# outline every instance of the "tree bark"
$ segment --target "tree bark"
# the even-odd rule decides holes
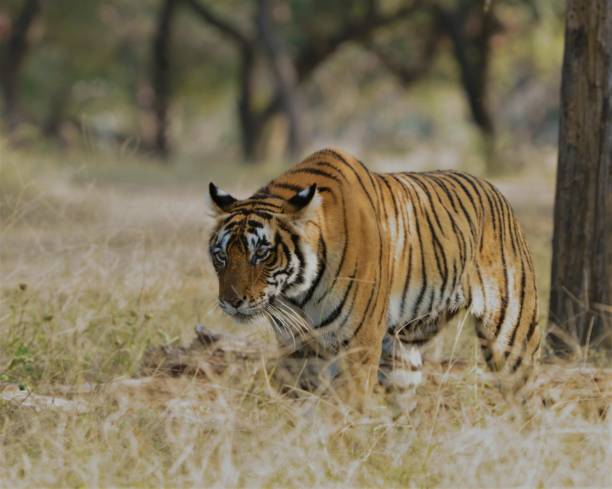
[[[572,351],[572,339],[583,347],[599,347],[611,352],[612,343],[612,177],[612,0],[567,0],[565,47],[562,78],[559,153],[554,220],[553,252],[549,317],[551,325],[550,337],[551,345],[557,353],[566,354]]]
[[[153,152],[163,158],[167,158],[170,151],[168,114],[171,95],[171,72],[170,59],[172,24],[179,0],[163,0],[159,11],[156,31],[152,43],[152,85],[154,94],[152,107],[155,121],[155,129],[153,145]]]
[[[302,149],[303,141],[298,95],[296,71],[292,61],[276,32],[273,19],[271,0],[258,0],[258,8],[257,23],[259,35],[263,45],[281,104],[288,126],[288,142],[287,149],[289,157],[298,157]]]
[[[18,82],[20,69],[27,54],[29,46],[28,41],[28,33],[32,24],[41,11],[41,0],[26,0],[20,12],[11,27],[11,33],[4,50],[4,55],[0,67],[0,82],[4,104],[4,109],[9,131],[14,129],[18,123],[19,119]]]

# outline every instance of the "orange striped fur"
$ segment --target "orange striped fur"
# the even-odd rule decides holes
[[[319,355],[342,353],[341,373],[337,381],[340,389],[366,394],[376,382],[384,338],[419,347],[435,336],[450,317],[467,308],[476,319],[476,329],[488,367],[501,373],[502,384],[514,389],[524,384],[538,356],[541,336],[537,324],[537,298],[533,264],[523,234],[508,202],[492,184],[467,174],[453,171],[411,172],[382,174],[369,171],[363,163],[340,151],[327,149],[314,153],[245,200],[237,200],[211,184],[211,197],[217,209],[218,221],[210,240],[211,255],[219,278],[220,307],[240,320],[260,314],[268,314],[281,339],[295,335],[309,338],[302,350]]]

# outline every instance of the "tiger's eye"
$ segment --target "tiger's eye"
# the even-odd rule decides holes
[[[214,250],[212,253],[213,258],[217,263],[222,264],[225,262],[227,257],[226,254],[223,250]]]
[[[270,249],[268,248],[259,248],[255,253],[255,257],[259,260],[263,260],[268,257],[270,253]]]

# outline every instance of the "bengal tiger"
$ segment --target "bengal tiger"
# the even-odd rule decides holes
[[[308,338],[301,349],[315,355],[340,355],[340,372],[335,382],[341,396],[367,395],[376,383],[379,366],[388,363],[394,344],[420,346],[431,340],[449,319],[465,308],[476,318],[476,331],[488,368],[499,373],[511,390],[524,385],[539,355],[541,335],[537,325],[538,314],[534,266],[522,231],[506,198],[489,182],[458,171],[375,173],[355,158],[339,150],[325,149],[312,154],[244,200],[239,200],[210,183],[209,191],[217,221],[209,241],[209,252],[219,280],[219,306],[237,320],[248,320],[263,313],[269,317],[281,341],[294,328],[293,337]]]

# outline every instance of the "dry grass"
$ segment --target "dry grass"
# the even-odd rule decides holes
[[[190,341],[195,323],[201,322],[216,330],[242,331],[217,311],[214,305],[216,285],[205,254],[206,221],[201,197],[204,184],[179,185],[165,184],[163,171],[157,184],[146,187],[121,184],[118,177],[105,184],[87,184],[89,167],[80,168],[77,180],[73,168],[0,151],[0,367],[2,398],[0,402],[0,487],[68,486],[332,486],[405,487],[612,486],[609,469],[612,463],[611,421],[605,410],[610,400],[609,369],[575,370],[547,367],[539,391],[548,393],[550,407],[532,407],[525,413],[509,406],[481,375],[475,346],[470,335],[462,335],[459,353],[466,367],[447,376],[433,369],[425,382],[399,411],[384,394],[375,395],[367,414],[340,415],[332,402],[305,394],[296,399],[280,395],[270,387],[268,373],[260,364],[238,365],[210,383],[193,378],[157,379],[136,386],[121,380],[136,375],[143,354],[150,345]],[[552,186],[549,178],[501,182],[523,220],[538,264],[542,296],[546,295]],[[270,338],[262,324],[242,333],[255,337]],[[119,175],[133,168],[111,170]],[[69,403],[53,402],[55,395]]]

